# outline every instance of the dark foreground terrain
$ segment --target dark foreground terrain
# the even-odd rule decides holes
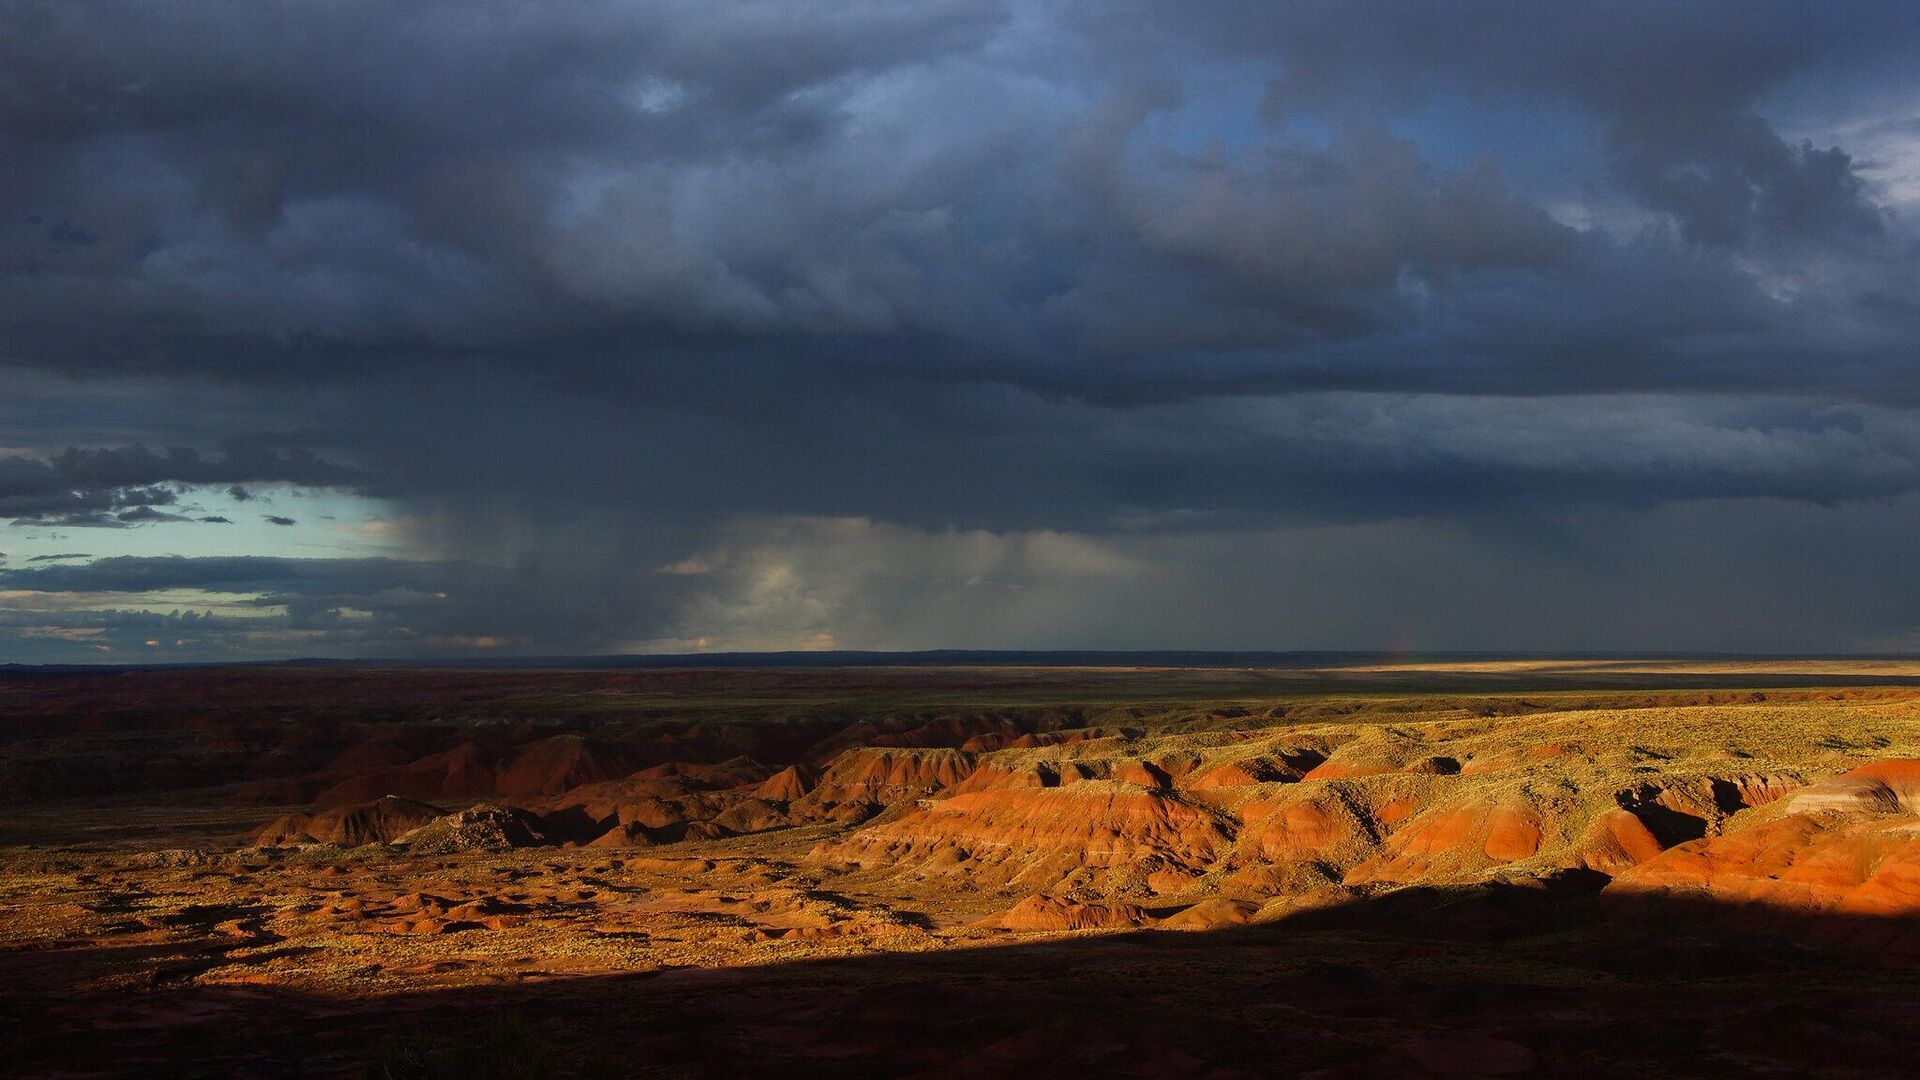
[[[259,668],[0,674],[0,1060],[9,1076],[445,1076],[1911,1076],[1920,1013],[1920,664],[1525,661],[1266,669],[1025,667],[510,671]]]

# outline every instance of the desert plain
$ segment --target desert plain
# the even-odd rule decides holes
[[[1907,1076],[1920,1068],[1920,663],[1903,661],[1453,660],[1411,663],[1374,659],[1277,667],[1007,666],[502,670],[314,666],[7,671],[0,676],[0,1069],[12,1076],[612,1077]]]

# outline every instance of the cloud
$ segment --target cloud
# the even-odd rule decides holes
[[[202,616],[190,643],[166,648],[176,658],[290,657],[315,655],[444,656],[461,653],[478,637],[492,638],[503,653],[600,653],[664,618],[669,608],[639,581],[644,572],[620,572],[616,555],[585,565],[577,557],[505,565],[376,558],[296,559],[255,556],[117,556],[80,563],[0,569],[0,654],[85,661],[106,644],[123,661],[125,648],[142,648],[155,619],[184,611]]]
[[[122,524],[140,524],[164,522],[179,522],[196,520],[186,515],[156,510],[152,505],[142,505],[114,514],[114,520]]]
[[[1920,626],[1904,597],[1920,584],[1898,538],[1920,519],[1920,496],[1835,510],[1759,499],[1719,500],[1628,511],[1571,506],[1515,529],[1503,523],[1437,523],[1415,519],[1251,530],[1185,530],[1102,538],[1066,535],[925,533],[853,521],[744,522],[728,539],[729,559],[650,646],[667,650],[804,648],[823,636],[843,648],[1193,648],[1590,650],[1624,648],[1814,651],[1889,648]],[[1839,558],[1808,563],[1806,554],[1835,544]],[[1063,557],[1067,573],[1047,564]]]
[[[0,516],[37,528],[225,518],[190,505],[201,487],[243,503],[273,484],[349,491],[392,503],[392,528],[329,536],[475,575],[425,609],[369,603],[367,593],[260,584],[318,649],[496,638],[516,648],[602,649],[641,639],[933,641],[937,610],[975,611],[950,631],[1074,635],[1134,625],[1096,598],[1102,588],[1193,634],[1255,571],[1174,585],[1182,559],[1227,560],[1277,573],[1313,528],[1393,537],[1392,559],[1465,564],[1461,536],[1554,535],[1558,553],[1531,553],[1532,588],[1603,565],[1621,583],[1649,577],[1581,546],[1566,515],[1685,516],[1703,506],[1830,523],[1842,548],[1920,486],[1912,344],[1920,330],[1920,253],[1905,169],[1920,28],[1913,4],[1868,0],[1839,11],[1777,1],[1540,6],[1400,0],[1075,8],[986,0],[554,6],[499,0],[332,7],[274,1],[244,6],[18,3],[0,12],[0,156],[0,363],[28,388],[0,414],[17,445],[0,453]],[[1362,613],[1380,635],[1404,621],[1485,641],[1452,592],[1376,586],[1363,565],[1315,553],[1365,595],[1349,599],[1296,581],[1300,604],[1217,624],[1240,645]],[[1753,578],[1774,603],[1750,622],[1788,640],[1794,588]],[[1084,575],[1042,550],[1113,558],[1126,572]],[[1687,540],[1648,532],[1634,549],[1656,562]],[[835,569],[835,550],[866,552],[880,578]],[[130,550],[176,530],[124,530]]]
[[[267,515],[262,518],[269,523],[278,526],[292,526],[298,523],[295,519],[288,517],[276,515]]]
[[[8,570],[0,580],[0,588],[35,592],[135,592],[187,588],[232,592],[256,591],[277,594],[309,594],[319,591],[349,593],[370,592],[403,587],[432,592],[442,586],[457,569],[448,564],[382,559],[293,559],[253,556],[209,557],[161,556],[115,556],[80,564]]]
[[[219,456],[204,455],[196,449],[176,447],[157,452],[139,444],[114,448],[69,448],[45,457],[21,454],[0,457],[0,515],[43,524],[109,527],[133,523],[193,520],[185,515],[163,514],[155,508],[175,504],[182,486],[219,484],[232,479],[285,482],[319,486],[348,486],[366,481],[365,474],[321,457],[303,442],[312,436],[249,434],[226,437]]]
[[[1631,245],[1656,262],[1701,261],[1689,294],[1752,344],[1807,315],[1768,297],[1771,277],[1817,251],[1863,279],[1796,286],[1893,348],[1908,326],[1860,301],[1870,279],[1891,296],[1910,264],[1845,150],[1787,143],[1757,111],[1768,89],[1849,61],[1883,63],[1915,29],[1900,4],[1868,4],[1841,20],[1774,4],[1567,10],[1515,18],[1503,4],[1440,13],[1409,3],[1278,5],[1254,14],[1230,3],[1096,20],[959,0],[925,6],[825,2],[808,18],[752,6],[723,19],[676,4],[563,12],[499,2],[483,18],[436,3],[337,12],[266,3],[239,13],[120,5],[16,7],[8,46],[24,90],[10,99],[10,156],[23,164],[7,198],[25,212],[0,275],[0,312],[22,364],[217,372],[260,380],[363,378],[379,367],[501,363],[605,382],[607,367],[680,380],[726,356],[750,369],[797,364],[817,379],[883,369],[963,371],[1070,393],[1107,393],[1114,380],[1183,395],[1218,379],[1275,386],[1376,384],[1378,368],[1329,345],[1385,335],[1401,358],[1392,375],[1514,390],[1536,379],[1528,367],[1466,358],[1517,329],[1496,301],[1518,285],[1596,301],[1640,274]],[[1434,133],[1394,135],[1394,124],[1450,96],[1506,107],[1552,102],[1605,163],[1575,184],[1625,200],[1675,231],[1666,245],[1625,230],[1576,238],[1504,175],[1538,151],[1517,136],[1468,163],[1434,161]],[[1208,79],[1252,65],[1267,99],[1230,116],[1202,95]],[[1610,320],[1618,352],[1675,346],[1658,312]],[[1675,380],[1671,365],[1620,365],[1605,373],[1604,389],[1644,389]],[[1468,345],[1411,364],[1401,335],[1451,331]],[[1819,371],[1760,353],[1744,370],[1831,386]],[[1571,346],[1538,358],[1564,378],[1597,378]],[[1220,133],[1213,149],[1176,136],[1182,125]]]

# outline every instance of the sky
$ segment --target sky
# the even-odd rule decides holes
[[[1401,0],[1049,4],[994,0],[706,2],[0,0],[0,663],[139,663],[299,657],[486,657],[795,649],[1332,649],[1840,653],[1920,650],[1920,4],[1897,2]]]

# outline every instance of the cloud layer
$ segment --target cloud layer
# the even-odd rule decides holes
[[[554,652],[761,645],[1370,646],[1413,634],[1438,647],[1882,647],[1920,624],[1881,613],[1866,582],[1914,586],[1877,530],[1911,530],[1920,475],[1920,232],[1916,234],[1920,19],[1911,3],[1432,4],[1405,2],[1065,6],[979,0],[697,4],[414,0],[377,6],[15,2],[0,7],[0,380],[18,380],[35,413],[1,413],[0,518],[22,529],[221,523],[187,508],[194,492],[292,484],[391,504],[383,554],[234,581],[234,567],[168,548],[59,567],[14,559],[0,575],[0,655],[78,648],[88,609],[140,622],[192,590],[259,602],[173,637],[210,656],[491,646]],[[1711,535],[1746,600],[1737,630],[1688,614],[1712,598],[1663,573]],[[1548,594],[1595,606],[1637,589],[1633,619],[1518,617],[1497,597]],[[1811,605],[1780,561],[1789,550],[1799,575],[1865,606]],[[315,516],[279,508],[256,516],[304,542]]]

